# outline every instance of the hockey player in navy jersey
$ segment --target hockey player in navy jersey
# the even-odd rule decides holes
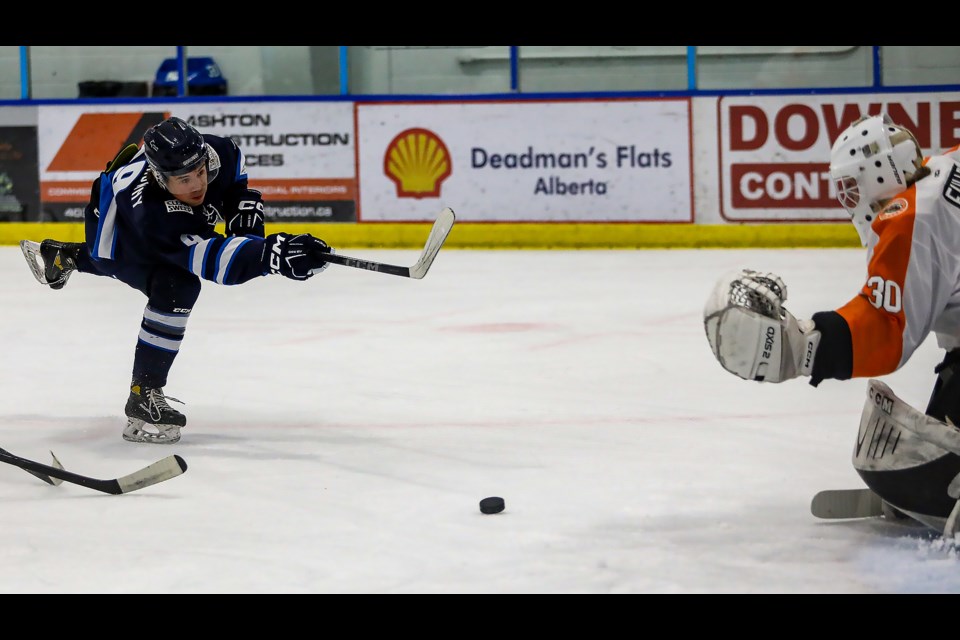
[[[225,285],[236,285],[271,273],[305,281],[328,266],[323,257],[332,250],[324,241],[307,234],[277,233],[264,237],[262,194],[248,187],[244,155],[232,139],[201,133],[181,119],[173,116],[145,132],[142,146],[128,145],[93,183],[90,201],[85,210],[85,243],[66,243],[48,239],[40,243],[20,243],[36,278],[54,289],[62,288],[74,271],[116,278],[148,296],[134,355],[131,389],[124,409],[128,420],[122,437],[131,442],[169,444],[178,442],[187,418],[169,405],[163,391],[171,366],[179,350],[193,308],[201,291],[201,279]],[[221,218],[226,226],[226,236],[215,232],[215,226]]]

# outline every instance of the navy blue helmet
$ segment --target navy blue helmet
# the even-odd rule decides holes
[[[183,175],[194,171],[204,162],[210,160],[210,149],[203,137],[197,129],[178,117],[171,117],[145,131],[143,139],[145,154],[149,165],[161,186],[167,188],[167,178]],[[216,177],[219,163],[208,163],[208,183]]]

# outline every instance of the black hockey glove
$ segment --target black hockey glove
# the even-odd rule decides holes
[[[307,234],[294,235],[287,233],[277,233],[266,237],[263,259],[263,265],[264,273],[278,273],[288,278],[296,280],[305,280],[325,269],[328,265],[323,255],[333,251],[323,240]]]
[[[264,237],[264,226],[262,197],[259,191],[247,189],[241,195],[233,212],[225,211],[226,223],[226,235],[233,235],[238,236],[253,235],[259,237]]]

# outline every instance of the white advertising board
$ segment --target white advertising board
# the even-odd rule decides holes
[[[692,222],[692,201],[690,100],[660,99],[492,101],[417,103],[357,103],[357,123],[360,200],[359,219],[363,221],[430,221],[441,208],[451,206],[464,221],[610,222]]]

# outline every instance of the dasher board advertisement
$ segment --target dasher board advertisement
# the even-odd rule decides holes
[[[444,206],[453,207],[462,221],[609,222],[692,222],[691,113],[690,98],[660,99],[489,101],[427,103],[357,103],[357,123],[361,221],[426,221]]]
[[[35,126],[0,126],[0,221],[9,222],[23,222],[36,220],[39,209],[39,186],[37,176],[37,134]]]
[[[45,218],[55,220],[81,220],[90,194],[91,184],[122,147],[130,143],[141,144],[145,130],[172,115],[182,118],[203,133],[232,138],[244,153],[250,187],[263,192],[266,221],[352,221],[356,219],[356,179],[353,110],[352,103],[231,103],[89,105],[71,106],[41,106],[39,113],[40,200]]]
[[[862,115],[875,115],[885,111],[897,123],[913,131],[926,156],[939,153],[960,143],[960,93],[930,93],[926,94],[860,94],[854,95],[719,97],[718,105],[721,214],[724,219],[738,222],[849,221],[849,217],[836,198],[836,190],[829,177],[831,146],[841,132]]]

